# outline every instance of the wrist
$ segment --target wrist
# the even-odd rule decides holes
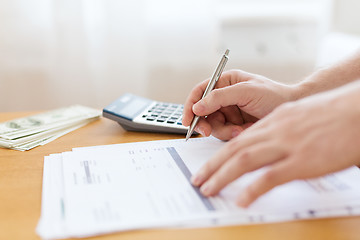
[[[316,83],[311,81],[304,81],[296,85],[295,90],[295,96],[296,100],[304,98],[314,94],[318,92],[317,90],[316,92]]]
[[[337,87],[333,78],[334,74],[332,69],[330,68],[324,68],[315,72],[306,78],[302,81],[294,85],[293,84],[294,91],[293,89],[294,95],[293,93],[294,100],[298,100],[309,96],[314,94],[332,89]]]
[[[314,88],[315,87],[313,82],[309,81],[304,81],[291,86],[291,99],[292,101],[296,101],[300,99],[304,98],[313,94],[312,91]]]

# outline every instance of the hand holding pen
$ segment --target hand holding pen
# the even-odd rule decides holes
[[[227,49],[221,59],[214,73],[205,90],[203,94],[202,99],[206,97],[208,93],[212,91],[214,88],[221,75],[226,64],[228,59],[229,49]],[[186,137],[186,141],[190,138],[198,122],[200,117],[195,115],[189,127]]]

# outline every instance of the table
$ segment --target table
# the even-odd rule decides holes
[[[40,239],[34,231],[40,216],[42,183],[43,157],[52,153],[58,153],[70,150],[74,147],[78,147],[122,143],[128,142],[183,138],[184,136],[180,135],[145,133],[129,132],[125,131],[116,123],[105,118],[101,119],[66,135],[46,145],[24,152],[7,149],[0,149],[0,239]],[[320,219],[270,224],[194,229],[171,229],[141,230],[110,234],[91,238],[92,239],[119,239],[123,240],[132,239],[152,239],[156,240],[167,239],[208,239],[268,239],[288,239],[324,239],[328,240],[335,239],[360,239],[360,217],[347,217],[343,218]],[[17,113],[0,113],[0,122],[33,114],[36,112],[19,112]]]

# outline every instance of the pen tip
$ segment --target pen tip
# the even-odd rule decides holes
[[[225,55],[228,55],[230,51],[231,50],[227,49],[226,48]]]
[[[186,137],[185,141],[187,142],[191,136],[192,135],[191,131],[188,131],[186,135]]]

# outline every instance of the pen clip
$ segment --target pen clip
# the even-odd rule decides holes
[[[230,50],[228,48],[223,55],[215,71],[206,88],[202,97],[203,98],[211,91],[212,91],[215,86],[216,83],[219,79],[223,71],[228,60],[228,55]]]

